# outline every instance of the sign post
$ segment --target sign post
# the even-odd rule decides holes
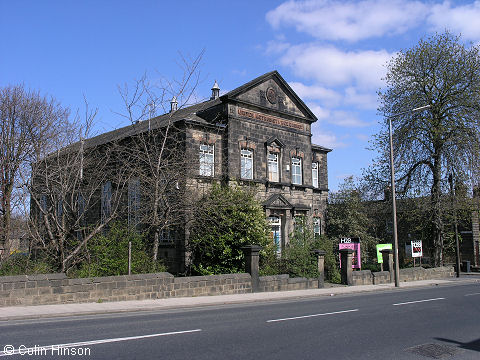
[[[412,240],[411,243],[411,247],[412,257],[414,260],[415,262],[415,258],[419,257],[420,259],[423,255],[422,240]]]
[[[360,243],[360,239],[356,237],[353,237],[349,238],[345,237],[340,239],[339,248],[339,250],[345,249],[349,249],[353,250],[352,265],[352,269],[361,269],[361,258]]]
[[[381,250],[385,249],[389,249],[392,250],[392,244],[378,244],[376,245],[377,259],[377,263],[381,265],[381,271],[383,271],[383,256],[381,252]]]

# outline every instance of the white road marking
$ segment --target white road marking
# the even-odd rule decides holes
[[[441,300],[445,300],[445,298],[441,297],[442,298],[437,298],[421,300],[408,302],[400,303],[393,304],[393,306],[397,306],[410,304],[426,302]]]
[[[469,294],[465,294],[464,296],[471,296],[480,295],[480,293],[473,293]]]
[[[190,330],[171,332],[152,334],[136,336],[128,337],[116,338],[104,339],[88,341],[73,343],[60,344],[54,345],[38,346],[30,348],[23,347],[20,349],[13,349],[11,346],[12,351],[0,351],[0,356],[7,356],[19,354],[27,354],[29,350],[32,351],[38,350],[40,348],[45,349],[44,352],[50,351],[54,351],[57,349],[77,347],[100,344],[117,342],[134,340],[164,336],[184,334],[198,332],[202,331],[202,329],[193,329],[195,330]]]
[[[272,322],[276,322],[292,320],[308,318],[322,316],[338,314],[344,313],[355,312],[360,310],[358,309],[354,309],[350,310],[338,311],[336,312],[324,313],[308,315],[294,317],[278,319],[269,320],[265,321],[268,323]]]

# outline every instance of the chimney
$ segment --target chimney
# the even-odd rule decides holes
[[[212,90],[212,94],[210,99],[213,100],[217,99],[219,98],[219,94],[220,90],[219,86],[216,80],[215,80],[214,84],[211,90]]]
[[[170,100],[171,108],[170,112],[172,112],[177,111],[178,105],[178,103],[175,96],[174,95],[171,101]]]

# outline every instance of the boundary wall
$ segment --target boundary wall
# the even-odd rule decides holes
[[[426,269],[421,267],[409,268],[400,269],[400,277],[399,281],[402,282],[424,280],[449,278],[455,276],[454,268],[450,266],[451,267],[446,267],[430,268]],[[371,285],[386,284],[394,281],[391,279],[390,272],[386,271],[376,272],[372,272],[369,270],[365,270],[361,271],[352,271],[353,285]]]
[[[182,277],[175,277],[169,273],[160,273],[71,279],[62,273],[35,275],[10,276],[0,277],[0,307],[20,305],[33,305],[135,300],[196,296],[222,295],[252,293],[252,278],[250,274],[246,273],[204,276]],[[319,279],[291,278],[287,275],[259,276],[258,291],[267,292],[312,289],[319,288]],[[428,269],[418,268],[400,269],[400,281],[413,281],[417,280],[449,278],[454,276],[454,267],[445,267]],[[387,284],[391,282],[390,272],[373,272],[367,271],[352,271],[353,285]]]
[[[175,277],[169,273],[162,273],[70,279],[63,273],[50,274],[11,276],[0,277],[0,306],[31,305],[114,301],[157,299],[179,297],[219,295],[252,293],[252,282],[251,275],[247,273],[206,276],[180,277]],[[291,278],[287,275],[274,276],[260,277],[260,291],[279,291],[318,288],[318,279]]]

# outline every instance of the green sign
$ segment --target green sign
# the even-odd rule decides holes
[[[380,251],[384,249],[388,249],[392,250],[392,244],[378,244],[376,245],[377,255],[377,259],[378,263],[383,263],[383,259],[382,255]]]

